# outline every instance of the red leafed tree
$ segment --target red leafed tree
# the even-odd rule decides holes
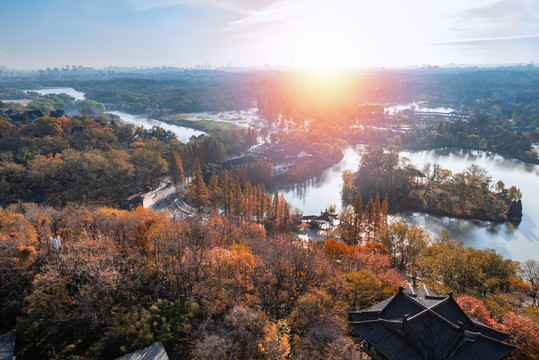
[[[510,356],[509,359],[539,359],[539,324],[535,323],[529,318],[509,312],[504,315],[502,319],[502,322],[504,326],[504,330],[510,334],[509,342],[518,347]]]
[[[467,315],[481,322],[486,325],[496,328],[500,329],[500,324],[495,321],[492,317],[489,311],[481,300],[469,295],[462,295],[456,299],[457,302]]]

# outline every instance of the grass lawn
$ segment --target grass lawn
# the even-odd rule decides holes
[[[223,130],[223,129],[236,127],[236,124],[221,121],[205,120],[199,120],[193,121],[182,119],[164,119],[160,120],[170,124],[190,128],[206,132],[217,130]]]

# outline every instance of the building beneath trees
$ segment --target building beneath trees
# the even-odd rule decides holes
[[[160,341],[155,343],[150,346],[125,355],[121,357],[115,360],[168,360],[169,358],[163,345]]]
[[[0,360],[11,360],[15,359],[14,354],[15,345],[16,337],[16,330],[12,330],[12,331],[0,336]]]
[[[515,347],[504,342],[509,335],[492,328],[468,317],[455,300],[451,294],[444,296],[433,295],[426,287],[417,289],[411,286],[405,288],[400,287],[397,294],[375,305],[360,311],[349,313],[349,325],[357,335],[362,348],[375,360],[429,360],[456,359],[463,360],[472,359],[495,360],[505,358]]]

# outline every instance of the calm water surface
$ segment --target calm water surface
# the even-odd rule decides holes
[[[121,111],[112,111],[108,112],[120,117],[122,121],[139,126],[141,126],[146,129],[150,129],[154,126],[158,126],[166,130],[172,131],[178,138],[181,142],[187,142],[191,136],[198,136],[206,133],[201,131],[181,126],[170,125],[161,121],[149,118],[144,115],[134,115]],[[73,97],[77,100],[85,100],[85,93],[75,90],[74,88],[65,88],[47,88],[35,90],[23,90],[26,92],[35,92],[43,95],[64,93]]]
[[[121,111],[109,111],[109,113],[116,115],[120,117],[122,121],[136,125],[141,126],[146,129],[150,129],[154,126],[158,126],[166,130],[169,130],[176,134],[179,140],[183,142],[188,142],[191,136],[197,136],[205,134],[205,132],[181,126],[171,125],[161,121],[149,118],[143,115],[134,115]]]
[[[32,90],[22,90],[25,92],[33,92],[38,93],[42,95],[55,94],[59,94],[64,93],[76,99],[77,100],[84,100],[86,95],[82,92],[76,91],[75,89],[71,88],[42,88],[44,89]]]
[[[453,239],[460,240],[466,244],[475,248],[493,248],[505,257],[521,261],[531,258],[539,260],[539,228],[536,220],[539,214],[539,191],[535,191],[539,184],[539,167],[486,152],[473,151],[428,150],[430,151],[401,152],[399,156],[408,158],[418,169],[428,162],[437,163],[454,172],[460,172],[473,163],[477,164],[487,169],[494,183],[501,179],[509,187],[514,185],[520,188],[523,195],[523,218],[521,223],[515,226],[509,223],[497,223],[482,221],[457,219],[415,212],[397,213],[394,217],[403,218],[422,227],[434,236],[438,235],[443,229],[449,231]],[[355,150],[348,148],[342,161],[327,170],[320,176],[304,183],[285,186],[280,188],[288,202],[303,211],[304,215],[317,215],[330,204],[336,204],[339,210],[342,208],[340,191],[342,186],[341,172],[346,169],[356,170],[360,156]]]

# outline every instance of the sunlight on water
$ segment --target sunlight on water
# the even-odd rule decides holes
[[[435,237],[444,230],[451,232],[451,237],[475,248],[493,248],[505,257],[521,261],[531,258],[539,259],[539,227],[535,220],[539,215],[539,193],[535,190],[539,182],[539,167],[486,152],[480,151],[454,151],[443,149],[413,152],[405,151],[400,153],[400,157],[407,157],[419,170],[426,162],[437,163],[454,172],[461,172],[473,162],[487,169],[494,183],[501,179],[508,187],[515,185],[521,189],[523,196],[523,219],[519,225],[472,220],[457,219],[414,212],[406,212],[395,214],[396,217],[402,218],[422,227]],[[347,169],[356,170],[360,156],[353,149],[348,149],[342,161],[327,170],[320,176],[303,183],[280,187],[289,203],[303,211],[304,215],[317,215],[331,204],[336,204],[340,212],[342,206],[341,201],[342,171]]]

